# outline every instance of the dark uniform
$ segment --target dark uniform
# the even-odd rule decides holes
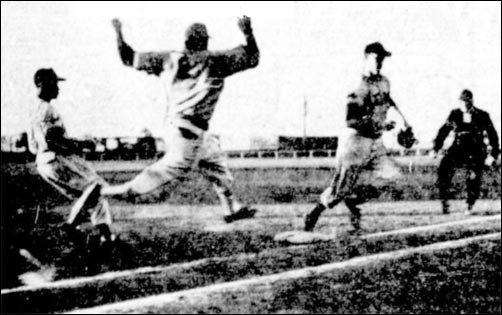
[[[488,113],[478,108],[472,106],[465,112],[460,109],[456,109],[452,110],[445,124],[440,128],[437,136],[434,142],[434,150],[437,152],[442,148],[444,141],[451,131],[455,132],[455,137],[453,143],[441,161],[438,171],[438,185],[441,199],[443,202],[443,212],[448,214],[448,200],[450,197],[449,189],[451,185],[451,181],[455,171],[455,168],[466,167],[468,171],[467,182],[467,191],[468,195],[467,199],[468,209],[470,210],[479,196],[481,181],[485,160],[488,154],[486,145],[484,141],[485,133],[488,137],[489,143],[492,148],[491,154],[496,160],[500,152],[498,136]],[[466,89],[462,94],[461,99],[465,99],[468,102],[472,102],[472,93]]]

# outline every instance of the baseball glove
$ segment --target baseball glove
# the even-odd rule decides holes
[[[404,130],[400,130],[397,136],[397,140],[400,145],[407,149],[411,148],[417,141],[417,140],[414,135],[412,128],[408,126]]]

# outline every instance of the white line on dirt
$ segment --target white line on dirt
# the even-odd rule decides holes
[[[150,313],[156,308],[161,308],[172,303],[176,303],[186,305],[206,305],[210,300],[215,298],[215,294],[226,295],[234,292],[246,290],[254,286],[269,286],[280,281],[311,277],[349,268],[366,266],[375,262],[393,260],[415,254],[420,253],[431,253],[442,250],[463,247],[472,243],[490,240],[496,240],[501,238],[501,233],[493,233],[485,235],[473,237],[452,241],[443,242],[410,249],[405,249],[384,253],[354,258],[346,261],[327,264],[319,266],[299,269],[271,275],[242,280],[233,281],[209,286],[171,293],[167,293],[148,297],[140,298],[84,309],[77,310],[69,313],[76,314],[122,313],[133,312],[137,313],[147,309]]]
[[[82,277],[71,279],[58,280],[54,282],[42,284],[35,286],[25,286],[9,289],[1,289],[1,295],[13,294],[21,292],[37,291],[45,289],[66,288],[72,288],[95,282],[107,280],[117,280],[121,278],[127,278],[138,275],[144,275],[144,274],[165,272],[171,269],[187,269],[202,265],[211,260],[244,259],[250,259],[258,255],[258,253],[249,254],[247,253],[243,253],[229,257],[211,257],[189,262],[173,264],[166,266],[141,267],[136,269],[120,271],[109,272],[89,277]],[[501,219],[501,215],[492,215],[494,216],[483,217],[437,224],[407,228],[364,235],[360,237],[366,239],[378,238],[384,236],[392,235],[409,234],[417,232],[446,228],[461,225],[467,225]],[[310,245],[297,245],[288,247],[290,249],[300,249],[308,247]],[[337,239],[334,235],[333,240]]]

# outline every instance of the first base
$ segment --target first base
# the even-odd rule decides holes
[[[293,244],[309,244],[313,243],[322,242],[332,241],[335,237],[333,235],[329,235],[311,232],[299,231],[287,231],[279,233],[274,237],[274,241],[279,242],[283,242]]]

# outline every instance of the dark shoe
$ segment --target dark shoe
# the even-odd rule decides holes
[[[317,204],[315,208],[313,209],[305,216],[304,221],[305,222],[304,231],[308,232],[312,232],[321,214],[325,209],[325,206],[321,204]]]
[[[449,214],[449,212],[450,206],[448,201],[442,201],[442,211],[444,215]]]
[[[258,210],[246,207],[243,207],[235,213],[225,216],[224,219],[226,223],[230,223],[235,221],[254,217],[257,211]]]
[[[353,228],[356,231],[360,230],[361,212],[361,208],[357,207],[357,203],[351,200],[345,200],[345,203],[350,211],[350,221]]]
[[[61,231],[63,231],[64,235],[64,236],[67,240],[75,245],[82,245],[85,240],[85,236],[83,232],[78,229],[79,228],[67,223],[63,223],[60,227]]]
[[[353,213],[352,212],[350,218],[351,224],[354,230],[360,230],[361,227],[360,226],[361,216],[359,212],[359,214]]]

